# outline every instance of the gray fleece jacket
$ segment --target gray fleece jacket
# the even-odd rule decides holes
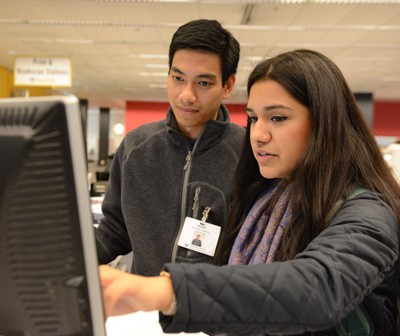
[[[118,256],[133,252],[132,272],[143,275],[158,275],[164,264],[171,261],[210,262],[212,257],[177,246],[177,242],[185,216],[201,219],[205,207],[211,207],[207,222],[222,226],[226,219],[233,174],[243,142],[245,130],[241,127],[230,122],[227,109],[221,104],[218,119],[207,123],[194,145],[179,132],[172,110],[168,111],[166,120],[146,124],[128,133],[122,142],[113,160],[110,177],[102,206],[103,218],[95,232],[98,257],[100,263],[108,263]]]
[[[333,219],[331,225],[315,238],[304,251],[297,255],[294,260],[249,266],[245,265],[235,266],[231,265],[220,267],[212,265],[168,264],[165,268],[171,275],[177,302],[177,311],[174,317],[160,316],[164,330],[168,332],[195,332],[202,331],[208,334],[227,333],[234,335],[308,335],[313,332],[317,335],[336,335],[334,327],[350,312],[362,302],[373,321],[375,330],[374,335],[399,335],[394,322],[397,314],[396,299],[400,283],[399,278],[399,224],[393,211],[375,194],[367,192],[346,201]]]

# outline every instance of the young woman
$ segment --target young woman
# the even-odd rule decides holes
[[[332,61],[320,53],[309,50],[296,50],[262,61],[251,73],[248,82],[248,125],[243,149],[236,172],[234,194],[227,230],[219,245],[216,260],[221,266],[202,264],[165,264],[163,276],[148,278],[124,273],[104,267],[100,268],[104,294],[106,316],[140,310],[161,310],[160,320],[165,331],[180,332],[228,333],[235,335],[296,334],[333,335],[339,334],[346,328],[363,328],[366,335],[397,335],[396,318],[398,314],[397,300],[399,283],[399,245],[400,189],[384,159],[341,72]]]

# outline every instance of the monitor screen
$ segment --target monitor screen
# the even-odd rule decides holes
[[[0,336],[39,335],[53,336],[68,335],[105,335],[105,327],[92,220],[90,208],[87,170],[79,103],[76,97],[51,96],[47,97],[15,98],[0,99]]]

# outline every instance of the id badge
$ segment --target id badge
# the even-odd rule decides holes
[[[198,220],[190,217],[186,217],[181,234],[178,241],[178,245],[185,248],[201,253],[211,256],[214,256],[219,237],[220,235],[221,227],[213,224],[208,223],[204,221]]]

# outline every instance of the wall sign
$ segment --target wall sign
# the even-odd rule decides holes
[[[70,87],[72,84],[72,80],[71,63],[69,59],[65,58],[30,57],[18,57],[15,59],[14,70],[14,86],[40,86],[63,87]]]

